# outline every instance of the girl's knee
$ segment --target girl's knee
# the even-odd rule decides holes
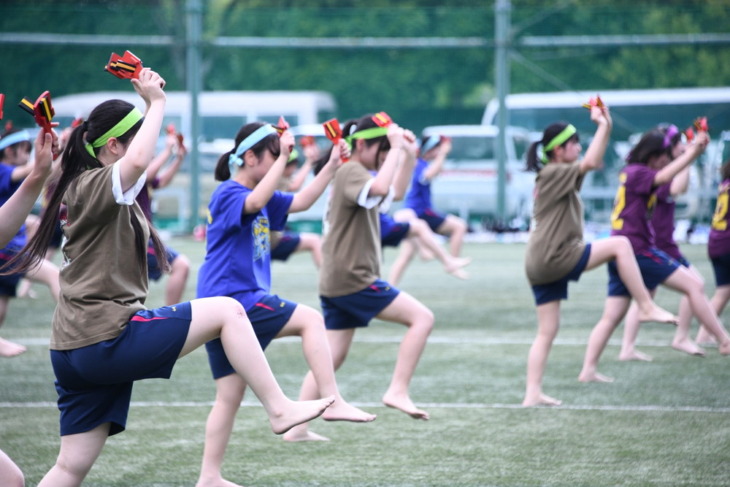
[[[188,258],[182,255],[179,255],[173,260],[171,268],[173,273],[188,273],[190,268],[190,262]]]

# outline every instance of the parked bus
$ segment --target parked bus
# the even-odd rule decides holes
[[[680,127],[689,126],[697,116],[707,116],[711,126],[720,130],[730,127],[730,87],[714,87],[712,88],[682,88],[670,89],[579,91],[512,94],[506,97],[505,102],[508,112],[508,124],[523,127],[535,132],[540,132],[550,123],[560,120],[571,121],[581,132],[594,133],[594,126],[586,115],[582,104],[598,94],[610,108],[614,123],[614,127],[612,136],[614,140],[627,140],[633,134],[643,132],[660,123],[674,123]],[[492,99],[487,105],[481,124],[494,125],[499,107],[498,99]]]
[[[213,171],[220,155],[231,149],[235,135],[242,125],[249,122],[258,121],[276,123],[281,115],[291,125],[320,123],[336,116],[337,106],[333,96],[329,93],[320,91],[221,91],[217,92],[202,92],[199,97],[200,133],[198,144],[199,153],[198,166],[201,172],[199,179],[199,206],[196,221],[203,218],[212,192],[217,185],[213,177]],[[186,161],[170,186],[155,192],[155,222],[159,226],[176,230],[184,228],[190,219],[190,163]],[[92,109],[102,102],[111,99],[121,99],[129,102],[144,110],[144,103],[134,91],[118,92],[93,92],[54,97],[52,101],[55,112],[54,120],[62,127],[69,126],[74,119],[80,117],[86,118]],[[163,127],[172,124],[185,136],[186,144],[190,144],[190,97],[188,92],[166,92],[167,99]],[[164,134],[161,134],[160,149],[164,141]]]
[[[243,124],[254,121],[276,123],[281,115],[292,125],[322,122],[336,115],[337,107],[333,96],[327,92],[315,91],[217,91],[200,93],[198,102],[201,121],[201,142],[211,142],[216,139],[223,138],[232,139]],[[81,93],[53,98],[53,104],[56,114],[54,119],[61,127],[69,125],[74,118],[87,116],[92,109],[103,101],[116,98],[128,101],[144,110],[144,104],[138,95],[132,91],[122,92],[101,92]],[[166,92],[165,125],[172,123],[185,135],[190,134],[190,97],[188,92]]]
[[[720,132],[730,127],[730,87],[651,89],[643,90],[602,90],[510,94],[505,99],[509,124],[526,128],[537,137],[547,125],[560,120],[568,121],[575,125],[585,141],[589,140],[596,128],[581,105],[598,94],[610,108],[614,123],[612,138],[613,143],[606,156],[604,172],[590,173],[581,195],[586,203],[586,218],[603,221],[610,211],[617,184],[617,173],[624,164],[624,159],[633,141],[637,140],[637,135],[663,123],[672,123],[683,129],[690,126],[696,117],[707,116],[711,135],[714,139],[701,159],[693,168],[690,192],[679,200],[678,217],[704,221],[711,219],[712,203],[717,181],[717,170],[722,159],[719,143]],[[496,123],[499,101],[494,99],[487,104],[482,123],[488,126]]]

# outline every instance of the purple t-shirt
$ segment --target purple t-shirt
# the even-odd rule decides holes
[[[671,182],[660,186],[655,190],[656,198],[656,203],[651,221],[652,226],[655,234],[655,246],[672,257],[678,260],[682,260],[682,255],[678,246],[674,239],[675,219],[674,221],[676,203],[671,193]]]
[[[708,253],[710,258],[716,258],[721,256],[730,254],[730,215],[728,203],[730,203],[730,179],[726,179],[720,184],[718,194],[716,208],[713,217],[711,229],[708,242]]]
[[[642,164],[628,164],[619,174],[620,185],[617,192],[611,217],[612,230],[611,235],[624,235],[630,240],[633,250],[637,254],[647,251],[655,246],[655,237],[653,228],[651,224],[652,213],[656,205],[656,188],[653,184],[657,171]]]
[[[275,191],[268,203],[260,212],[253,214],[242,214],[246,199],[252,190],[232,180],[228,180],[220,184],[212,195],[208,208],[208,219],[206,255],[198,275],[197,297],[230,296],[238,300],[247,310],[258,302],[261,297],[270,293],[271,283],[271,262],[270,231],[283,231],[294,194]]]
[[[429,164],[429,163],[423,159],[419,158],[416,163],[414,169],[410,188],[404,202],[404,206],[413,210],[416,214],[420,215],[432,207],[430,182],[422,176]]]
[[[147,219],[151,222],[153,217],[152,210],[152,206],[150,190],[150,186],[153,189],[157,189],[159,186],[159,179],[155,178],[150,185],[146,185],[143,186],[136,198],[137,202],[140,206]]]

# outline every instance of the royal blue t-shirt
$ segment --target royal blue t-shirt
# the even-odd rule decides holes
[[[266,206],[257,214],[242,214],[246,199],[252,190],[230,179],[220,184],[212,195],[208,208],[208,218],[206,256],[198,274],[197,297],[228,296],[235,298],[248,310],[262,297],[270,293],[271,285],[271,262],[270,231],[283,231],[294,195],[276,191]]]
[[[4,205],[22,184],[22,181],[13,182],[11,178],[14,166],[0,162],[0,206]],[[16,235],[12,238],[5,248],[12,249],[17,251],[25,245],[26,241],[26,226],[23,224]]]
[[[412,177],[411,185],[403,205],[407,208],[413,209],[416,214],[421,214],[432,207],[430,182],[424,178],[424,173],[429,164],[426,160],[419,158],[415,165]]]

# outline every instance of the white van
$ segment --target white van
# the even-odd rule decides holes
[[[330,93],[319,91],[218,91],[199,93],[200,135],[198,142],[200,175],[199,218],[204,215],[212,190],[217,186],[212,173],[219,156],[232,148],[235,135],[242,125],[255,121],[276,123],[282,115],[290,125],[321,123],[335,116],[337,108],[334,98]],[[156,221],[164,226],[166,219],[172,227],[183,227],[190,217],[190,165],[187,160],[170,186],[155,192]],[[83,93],[54,97],[52,101],[55,112],[54,120],[62,127],[69,126],[74,119],[80,117],[86,118],[94,107],[108,99],[123,99],[144,110],[144,103],[134,91],[107,91]],[[172,123],[189,144],[191,121],[189,92],[166,91],[167,98],[163,128]]]
[[[498,166],[495,153],[499,128],[491,125],[443,125],[426,127],[423,131],[423,136],[445,136],[451,138],[453,148],[446,159],[442,173],[433,180],[431,187],[433,205],[438,211],[455,213],[467,221],[494,220],[498,218],[497,212]],[[531,215],[535,174],[524,170],[525,164],[524,155],[530,143],[530,135],[527,130],[516,127],[507,127],[506,148],[506,168],[505,209],[507,221],[497,223],[508,223],[517,218],[521,226],[527,226]]]

